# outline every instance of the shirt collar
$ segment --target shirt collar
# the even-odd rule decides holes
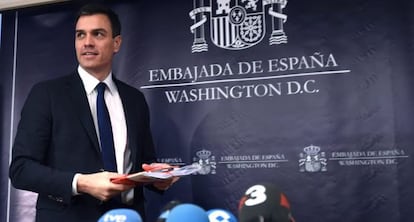
[[[77,70],[78,70],[79,75],[83,83],[85,90],[87,94],[88,95],[93,92],[96,87],[100,82],[100,81],[90,74],[83,68],[79,65]],[[107,85],[108,89],[111,94],[116,90],[116,86],[112,78],[112,70],[107,77],[103,82]]]

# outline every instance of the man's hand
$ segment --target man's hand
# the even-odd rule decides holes
[[[127,184],[117,184],[110,182],[110,178],[122,176],[123,175],[115,173],[107,172],[98,172],[100,173],[88,174],[80,174],[77,181],[77,191],[80,193],[85,193],[89,194],[102,201],[106,201],[124,191],[131,189],[135,187],[135,185]]]
[[[142,166],[143,170],[148,171],[161,171],[165,169],[169,170],[170,169],[175,167],[176,166],[172,166],[166,163],[153,163],[151,164],[143,164]],[[156,188],[160,190],[166,190],[171,186],[177,181],[179,180],[179,177],[171,177],[173,178],[166,179],[158,182],[154,182],[153,185]]]

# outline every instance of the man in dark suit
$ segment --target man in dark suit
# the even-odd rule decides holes
[[[97,5],[87,5],[81,9],[76,20],[75,47],[79,65],[76,71],[70,75],[36,84],[30,92],[23,108],[13,148],[10,170],[11,183],[17,188],[32,191],[38,193],[36,221],[64,222],[97,221],[100,216],[110,209],[125,207],[135,209],[144,217],[144,204],[143,185],[112,184],[109,179],[124,174],[142,171],[143,164],[155,162],[155,155],[150,128],[148,107],[143,94],[136,89],[116,79],[112,72],[112,58],[119,51],[122,41],[120,33],[121,28],[118,16],[110,9]],[[110,118],[110,125],[113,135],[112,149],[116,160],[114,172],[110,172],[106,169],[101,152],[103,143],[97,117],[97,83],[104,83],[104,98]],[[149,189],[165,190],[177,180],[173,179],[148,185]]]

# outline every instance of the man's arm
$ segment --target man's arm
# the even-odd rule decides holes
[[[43,193],[63,198],[63,201],[70,201],[71,193],[71,187],[69,186],[75,173],[59,171],[47,166],[49,145],[54,141],[51,140],[52,128],[52,119],[47,91],[41,84],[37,84],[30,92],[22,110],[21,117],[18,127],[12,151],[12,160],[9,171],[9,175],[12,183],[16,188],[31,191],[38,193]]]
[[[88,174],[80,174],[77,180],[77,189],[79,193],[84,193],[89,194],[102,201],[106,201],[122,192],[133,188],[136,185],[121,184],[117,184],[110,182],[111,178],[119,177],[120,174],[108,172],[98,172],[100,173]]]

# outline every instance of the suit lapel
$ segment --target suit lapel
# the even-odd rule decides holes
[[[135,112],[137,111],[133,108],[135,107],[134,103],[131,99],[128,92],[127,93],[127,89],[123,84],[123,83],[113,77],[114,80],[117,86],[118,90],[123,106],[125,117],[127,129],[127,143],[126,148],[130,150],[131,152],[131,160],[133,164],[132,170],[133,169],[134,170],[136,166],[135,167],[136,160],[136,156],[138,144],[136,144],[136,139],[132,139],[132,138],[137,136],[138,130],[132,123],[138,123],[135,119],[137,114]]]
[[[81,123],[84,128],[89,136],[93,144],[96,151],[100,153],[99,143],[97,137],[92,115],[90,109],[89,103],[87,97],[82,81],[79,75],[76,71],[68,82],[67,86],[67,90],[70,96],[74,109],[77,113]]]

